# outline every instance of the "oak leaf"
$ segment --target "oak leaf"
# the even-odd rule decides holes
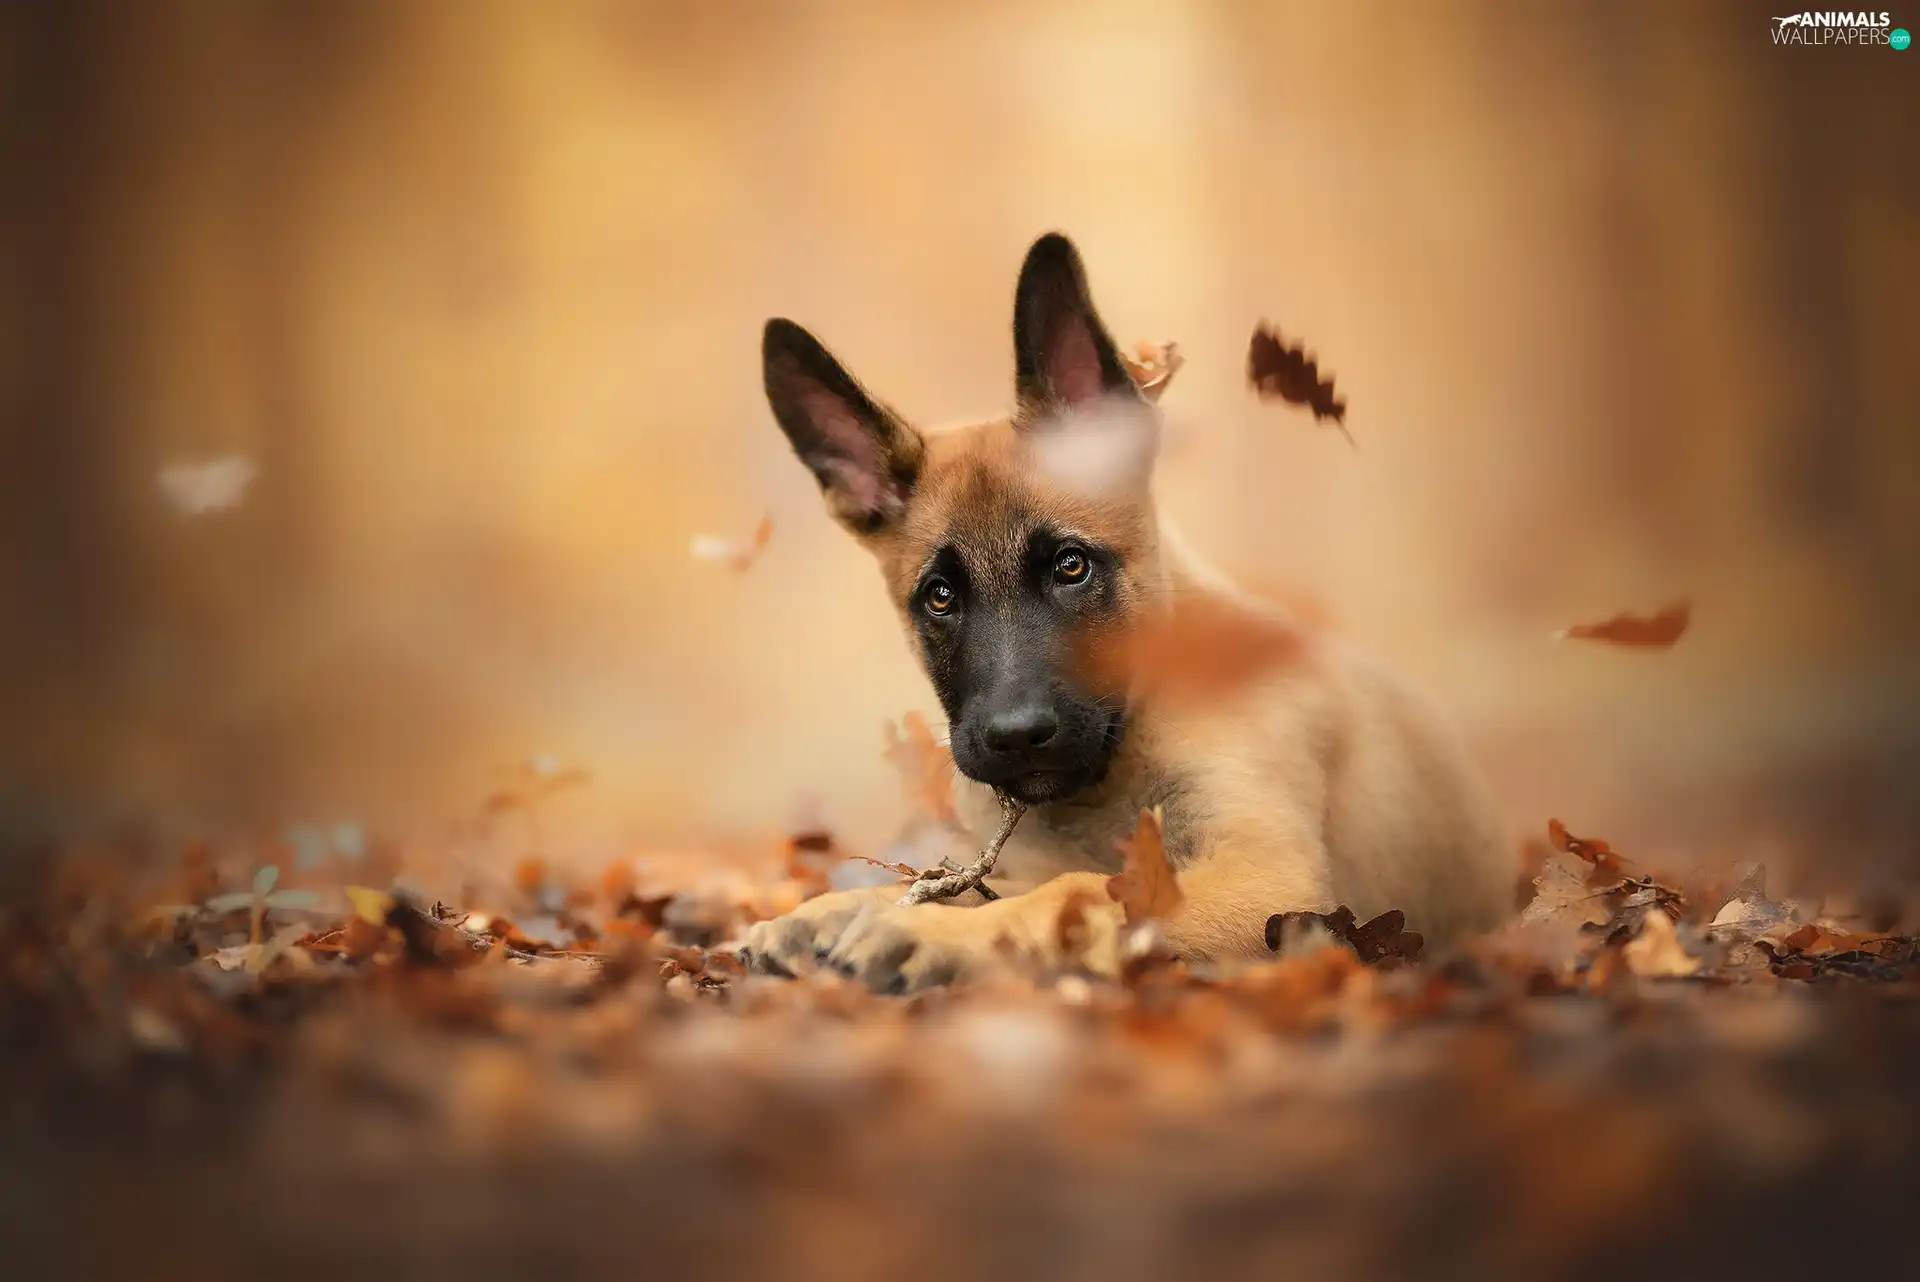
[[[1149,919],[1164,920],[1174,915],[1185,900],[1164,848],[1163,815],[1160,807],[1142,811],[1135,831],[1117,843],[1123,858],[1122,871],[1108,879],[1107,890],[1110,898],[1121,905],[1127,926]]]
[[[1690,624],[1691,602],[1679,599],[1649,615],[1622,613],[1598,622],[1574,624],[1556,634],[1557,640],[1576,639],[1603,642],[1623,647],[1661,649],[1671,648],[1686,632]]]
[[[1299,343],[1289,343],[1268,322],[1262,321],[1254,330],[1248,350],[1247,377],[1250,385],[1263,400],[1275,398],[1311,409],[1316,419],[1331,419],[1353,443],[1344,423],[1346,403],[1336,392],[1331,374],[1322,376],[1315,357]]]
[[[924,716],[915,709],[906,713],[898,730],[891,722],[885,726],[886,744],[883,755],[900,773],[906,785],[910,799],[927,815],[942,823],[959,825],[952,798],[954,765],[950,751],[935,740]]]

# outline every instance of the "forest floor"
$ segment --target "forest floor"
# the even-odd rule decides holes
[[[794,979],[748,975],[736,951],[748,923],[798,904],[849,866],[823,833],[793,839],[776,874],[714,882],[685,861],[625,860],[576,885],[536,859],[454,905],[396,856],[344,833],[334,847],[243,856],[199,847],[158,861],[71,852],[20,862],[0,926],[0,1234],[11,1277],[638,1276],[1133,1278],[1252,1272],[1311,1278],[1903,1277],[1920,1174],[1920,949],[1906,905],[1774,900],[1758,867],[1681,881],[1552,824],[1513,925],[1459,949],[1432,954],[1395,919],[1275,918],[1273,961],[1213,970],[1165,958],[1142,929],[1117,975],[1069,962],[902,997],[877,995],[828,970]]]

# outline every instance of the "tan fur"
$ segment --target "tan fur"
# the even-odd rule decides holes
[[[979,972],[1000,962],[1007,941],[1047,957],[1056,951],[1060,910],[1074,895],[1098,898],[1092,930],[1110,944],[1119,913],[1105,902],[1104,875],[1118,868],[1117,843],[1147,806],[1165,807],[1168,846],[1186,902],[1166,927],[1166,940],[1180,955],[1198,961],[1268,957],[1263,926],[1272,913],[1350,906],[1361,919],[1394,907],[1437,944],[1499,924],[1509,910],[1516,861],[1487,793],[1451,732],[1429,707],[1388,673],[1333,639],[1308,634],[1274,607],[1245,595],[1194,556],[1159,520],[1148,489],[1099,494],[1074,493],[1039,480],[1031,450],[1034,424],[999,421],[923,434],[925,450],[912,499],[898,522],[866,537],[911,637],[907,599],[923,564],[943,542],[960,548],[970,567],[1012,563],[1025,532],[1040,518],[1098,540],[1121,557],[1128,624],[1187,616],[1223,620],[1247,634],[1285,639],[1227,697],[1145,687],[1130,690],[1129,729],[1104,781],[1064,801],[1036,806],[1024,817],[1002,855],[996,887],[1022,892],[980,907],[893,906],[899,887],[820,897],[789,917],[758,926],[748,942],[757,956],[793,971],[809,967],[817,954],[880,987],[912,987]],[[962,778],[958,802],[975,832],[991,832],[1000,812],[990,789]]]

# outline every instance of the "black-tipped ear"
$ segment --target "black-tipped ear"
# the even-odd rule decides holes
[[[1014,327],[1017,395],[1024,407],[1075,408],[1103,397],[1117,396],[1138,399],[1140,394],[1093,305],[1080,256],[1069,239],[1056,231],[1039,238],[1027,253],[1016,288]]]
[[[775,417],[802,462],[813,472],[836,517],[858,533],[874,533],[900,517],[911,494],[924,451],[921,437],[897,415],[873,399],[808,331],[791,321],[779,317],[768,321],[763,332],[763,371],[766,394]]]

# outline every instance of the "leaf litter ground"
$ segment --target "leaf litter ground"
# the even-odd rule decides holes
[[[7,1239],[20,1276],[611,1274],[1128,1278],[1269,1265],[1306,1277],[1811,1276],[1884,1266],[1906,1252],[1903,1211],[1914,1188],[1920,950],[1894,906],[1836,916],[1771,898],[1759,868],[1707,891],[1666,879],[1557,823],[1514,926],[1463,948],[1435,953],[1395,914],[1275,914],[1272,961],[1228,970],[1184,966],[1141,943],[1116,974],[1041,966],[906,998],[874,995],[829,972],[791,980],[747,976],[732,948],[747,924],[824,890],[846,859],[825,833],[800,834],[773,875],[716,887],[628,860],[574,883],[529,859],[482,904],[433,898],[392,855],[254,868],[196,849],[157,887],[103,858],[43,860],[39,883],[12,896],[4,923]],[[1133,920],[1179,903],[1149,812],[1111,889]]]

